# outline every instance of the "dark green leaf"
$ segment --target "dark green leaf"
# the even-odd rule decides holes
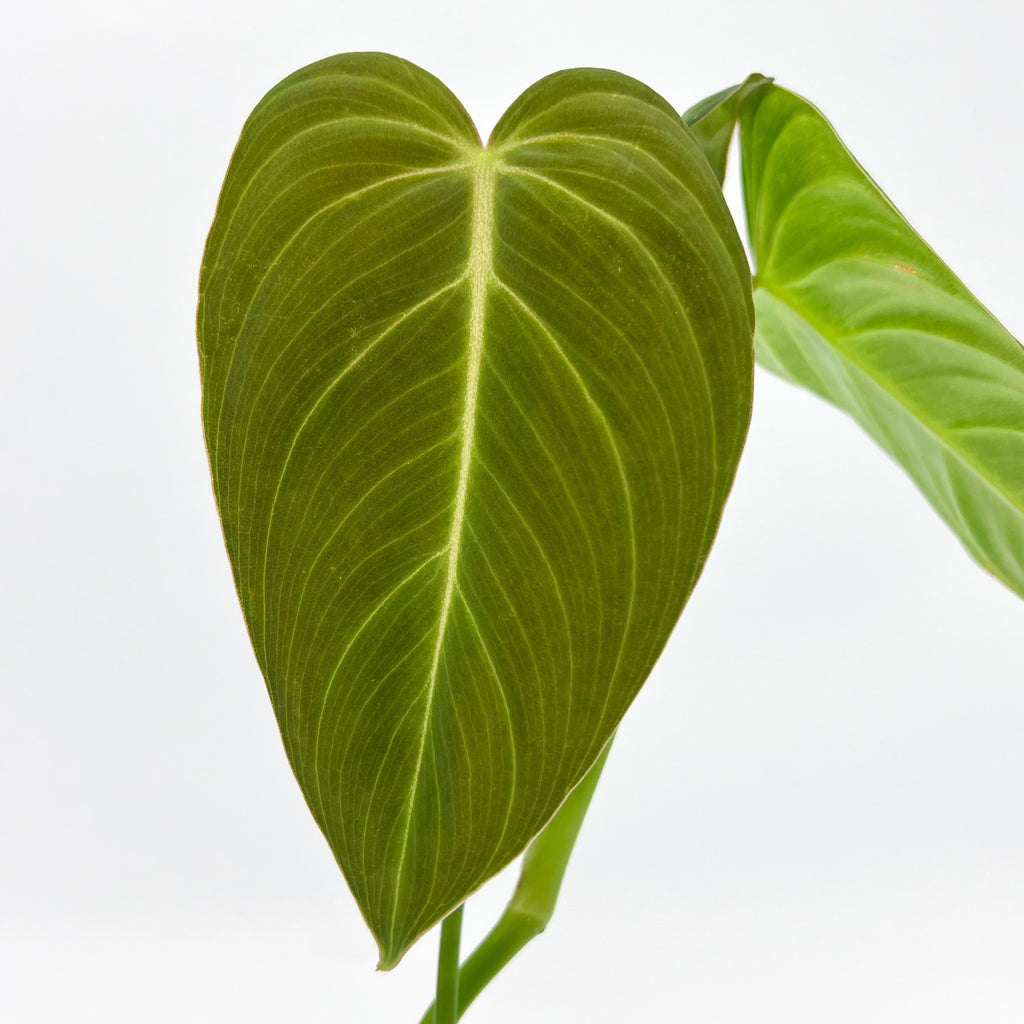
[[[216,494],[241,603],[295,774],[379,944],[382,968],[392,967],[411,943],[525,848],[595,761],[659,654],[704,563],[734,472],[750,414],[753,327],[749,272],[720,191],[693,137],[668,105],[643,85],[612,72],[581,70],[552,75],[527,91],[502,118],[486,151],[461,105],[436,79],[406,62],[377,53],[339,56],[299,71],[271,91],[248,120],[231,163],[204,258],[199,321],[205,428]]]
[[[554,816],[532,842],[524,854],[519,878],[512,897],[499,920],[461,966],[458,982],[458,1017],[462,1016],[479,994],[524,947],[543,932],[553,915],[567,866],[610,750],[611,740],[593,766],[566,799]],[[433,1024],[435,1007],[432,1003],[419,1024]]]
[[[781,375],[805,386],[849,412],[910,475],[978,562],[1024,597],[1024,349],[972,296],[959,280],[911,228],[851,156],[822,115],[802,99],[774,86],[752,95],[741,116],[741,145],[748,223],[756,265],[757,352],[760,362]]]

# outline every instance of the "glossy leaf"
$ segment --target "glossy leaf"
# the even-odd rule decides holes
[[[441,83],[413,65],[385,55],[354,53],[309,66],[275,87],[250,116],[231,162],[203,261],[199,321],[205,428],[216,495],[241,603],[295,775],[380,946],[382,968],[392,967],[411,943],[525,848],[595,761],[664,645],[708,554],[743,441],[750,413],[753,333],[749,270],[719,189],[695,141],[670,106],[643,85],[610,71],[559,72],[533,86],[503,115],[486,150],[461,105]]]
[[[1024,597],[1024,349],[978,302],[914,231],[851,156],[822,115],[801,98],[773,86],[755,92],[743,107],[740,125],[745,198],[756,269],[757,359],[775,372],[818,393],[852,415],[909,474],[978,562]]]
[[[754,72],[742,84],[728,88],[700,102],[687,110],[683,115],[683,120],[693,131],[720,183],[724,182],[730,145],[738,116],[748,97],[761,87],[770,84],[772,80]]]

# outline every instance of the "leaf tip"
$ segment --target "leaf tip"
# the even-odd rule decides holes
[[[382,945],[378,944],[379,957],[375,970],[378,972],[384,973],[392,971],[403,959],[408,947],[400,949],[386,948]]]

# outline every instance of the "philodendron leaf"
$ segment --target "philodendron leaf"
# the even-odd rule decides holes
[[[393,966],[412,942],[524,849],[593,764],[657,658],[706,558],[734,472],[750,415],[753,329],[749,271],[720,191],[693,137],[665,101],[629,77],[594,69],[562,72],[533,85],[503,116],[485,150],[464,108],[440,82],[414,66],[384,54],[338,56],[301,70],[270,91],[247,121],[228,171],[204,258],[199,319],[204,421],[216,494],[241,603],[295,774],[379,944],[382,969]]]
[[[682,115],[684,121],[693,131],[720,183],[724,182],[730,145],[739,113],[748,97],[758,89],[771,83],[770,79],[754,72],[741,84],[724,90],[695,104]]]
[[[756,267],[757,354],[759,361],[779,374],[809,388],[851,414],[910,475],[978,562],[1024,597],[1024,349],[975,299],[912,229],[852,157],[821,114],[803,99],[772,85],[753,93],[741,111],[741,152],[748,223]]]

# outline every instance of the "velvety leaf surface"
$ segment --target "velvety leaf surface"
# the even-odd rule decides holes
[[[767,368],[809,388],[851,414],[909,474],[978,561],[1024,597],[1024,349],[972,296],[959,280],[911,228],[852,157],[819,112],[799,97],[773,86],[756,92],[743,107],[740,125],[745,198],[756,269],[757,355]]]
[[[230,165],[204,258],[199,319],[204,421],[216,494],[241,603],[295,774],[380,946],[382,967],[394,966],[408,945],[524,849],[594,762],[655,661],[703,565],[729,489],[750,415],[753,329],[749,271],[718,186],[694,139],[668,105],[640,83],[610,72],[586,70],[557,73],[529,89],[502,118],[486,151],[460,103],[435,79],[407,62],[379,54],[351,54],[306,67],[273,89],[250,116]]]

